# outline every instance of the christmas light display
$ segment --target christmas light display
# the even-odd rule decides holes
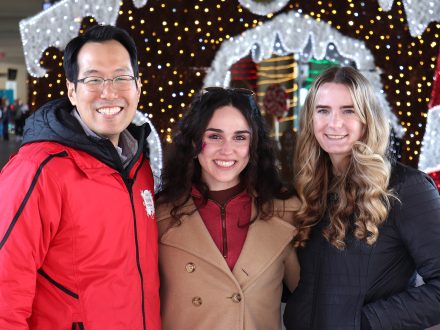
[[[138,44],[140,70],[143,87],[140,108],[158,129],[162,141],[172,141],[173,129],[185,111],[195,93],[200,89],[217,66],[216,59],[224,44],[232,44],[234,40],[283,17],[296,14],[304,19],[319,23],[324,28],[315,31],[314,48],[318,39],[326,42],[322,49],[327,49],[329,38],[324,36],[324,31],[339,32],[342,39],[350,40],[345,47],[355,48],[355,43],[360,45],[358,49],[370,54],[371,59],[345,51],[342,44],[335,43],[336,48],[343,56],[360,63],[369,60],[371,64],[363,72],[369,74],[374,83],[382,86],[382,94],[402,131],[402,141],[401,160],[409,165],[417,166],[428,113],[428,108],[439,46],[440,24],[435,22],[438,2],[425,0],[385,1],[362,1],[346,0],[338,1],[304,0],[289,1],[269,0],[214,0],[138,1],[126,0],[113,7],[119,11],[115,24],[128,30]],[[59,26],[64,34],[69,33],[69,25],[59,21],[55,29],[40,30],[39,39],[52,34],[56,40],[49,43],[52,47],[44,50],[39,49],[30,63],[37,63],[45,72],[41,78],[30,78],[30,103],[33,110],[50,99],[65,95],[64,80],[62,65],[61,36],[57,36]],[[80,25],[78,33],[102,20],[104,7],[98,13],[95,9],[76,14],[72,19]],[[280,28],[279,39],[274,38],[252,53],[271,48],[276,55],[278,47],[286,47],[290,39],[287,31],[290,27],[288,23]],[[223,63],[224,81],[231,81],[230,67],[234,63]],[[68,2],[94,7],[100,0],[76,0]],[[275,6],[269,13],[252,11],[258,4],[260,9],[265,6]],[[292,30],[290,38],[297,38],[297,34],[308,35],[310,31],[305,30],[300,31]],[[302,44],[295,47],[304,51],[306,44]],[[313,53],[319,59],[321,53]],[[30,34],[36,29],[29,29]]]

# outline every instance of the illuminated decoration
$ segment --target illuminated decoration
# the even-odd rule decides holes
[[[257,94],[260,107],[265,116],[266,121],[271,131],[271,135],[277,142],[285,130],[291,130],[296,119],[293,113],[297,104],[297,95],[298,85],[296,81],[298,77],[297,62],[293,59],[293,54],[279,55],[274,55],[270,58],[266,59],[258,63],[257,68],[258,81],[257,90]],[[281,44],[277,44],[280,46],[275,49],[276,54],[283,54],[284,50],[281,49]]]
[[[135,6],[135,7],[140,8],[146,5],[148,0],[133,0],[133,2]]]
[[[386,11],[389,11],[391,9],[394,2],[394,0],[378,0],[380,7]]]
[[[302,15],[330,26],[353,40],[363,42],[374,58],[375,67],[371,70],[378,70],[385,95],[405,133],[402,138],[398,150],[399,160],[408,165],[417,167],[427,116],[428,103],[430,99],[440,42],[440,23],[429,25],[421,36],[411,37],[407,20],[406,10],[402,1],[394,1],[391,9],[385,12],[376,1],[360,0],[292,0],[279,12],[262,16],[253,14],[234,0],[150,0],[143,8],[135,8],[133,0],[122,0],[116,25],[125,29],[133,36],[138,47],[140,76],[143,86],[138,110],[148,113],[165,145],[171,142],[178,122],[185,113],[195,94],[203,85],[203,80],[223,41],[266,23],[289,11],[296,11]],[[48,71],[42,78],[29,78],[29,106],[32,112],[49,100],[66,95],[65,78],[62,66],[62,51],[51,46],[41,54],[35,55],[41,67]],[[79,34],[97,23],[92,17],[83,17]],[[302,53],[293,53],[298,64],[298,77],[302,76],[302,63],[307,59],[299,57]],[[276,56],[286,56],[281,47],[272,47]],[[67,33],[69,22],[64,24],[62,33]],[[239,84],[231,78],[231,86]],[[326,51],[331,56],[330,43]],[[46,34],[40,33],[39,38],[45,38]],[[345,60],[336,60],[346,65]],[[347,54],[348,60],[355,59]],[[307,46],[302,52],[307,53]],[[287,30],[289,25],[281,28]],[[98,2],[89,0],[91,4]]]
[[[419,160],[419,169],[431,175],[440,191],[440,146],[439,142],[440,130],[440,52],[437,59],[437,66],[434,78],[434,85],[432,89],[431,98],[428,107],[430,107],[427,113],[427,122]]]
[[[154,179],[154,188],[156,192],[159,188],[160,182],[160,178],[162,170],[163,158],[160,138],[154,126],[150,120],[148,114],[144,114],[137,110],[133,122],[134,124],[139,126],[145,123],[148,123],[151,129],[151,131],[147,139],[147,141],[149,148],[149,158],[150,164]]]
[[[63,50],[69,41],[73,38],[78,35],[83,17],[91,16],[95,18],[98,23],[105,24],[115,25],[119,12],[120,4],[120,0],[62,0],[47,9],[32,17],[20,21],[19,25],[27,70],[33,77],[43,77],[47,71],[40,67],[39,60],[44,51],[51,46]],[[133,0],[134,4],[139,8],[146,4],[148,0]]]
[[[292,122],[295,118],[293,111],[297,103],[297,95],[298,85],[295,80],[297,79],[297,65],[291,53],[284,56],[276,56],[262,61],[256,64],[250,56],[244,57],[230,67],[231,77],[230,87],[238,87],[251,89],[256,92],[258,104],[262,113],[265,117],[266,123],[271,132],[271,136],[277,141],[282,133],[279,132],[288,129],[292,129]],[[281,100],[268,90],[276,87],[278,91],[283,91],[276,95],[282,96]],[[277,53],[282,53],[280,49]],[[271,95],[267,97],[269,91]],[[280,124],[281,122],[286,124]]]
[[[354,61],[358,69],[369,79],[376,91],[380,104],[384,109],[397,136],[402,137],[404,132],[385,97],[379,71],[376,68],[373,56],[364,42],[345,36],[327,24],[301,15],[297,12],[291,11],[287,13],[280,14],[273,19],[252,29],[247,30],[242,33],[223,42],[218,51],[204,80],[204,86],[229,86],[230,80],[230,74],[229,69],[235,62],[251,53],[254,61],[259,62],[264,59],[271,58],[276,44],[281,43],[283,49],[288,53],[300,53],[306,58],[314,58],[321,59],[325,58],[328,45],[333,44],[337,47],[339,54]],[[310,52],[305,54],[304,50],[310,41],[311,43]]]
[[[440,1],[436,0],[402,0],[403,4],[408,21],[408,24],[411,35],[415,37],[423,33],[430,22],[436,21],[440,21]],[[266,15],[277,12],[284,8],[290,0],[269,0],[265,1],[251,0],[238,0],[244,7],[253,13],[259,15]],[[378,0],[380,6],[383,10],[388,11],[393,7],[394,0]]]
[[[403,3],[408,22],[409,29],[412,36],[418,36],[422,34],[425,30],[429,23],[435,21],[440,21],[440,1],[436,0],[400,0],[404,2]],[[378,0],[379,4],[385,11],[389,11],[392,7],[394,0]]]
[[[312,59],[309,61],[310,65],[310,66],[306,79],[305,79],[302,87],[307,89],[308,90],[311,86],[313,82],[317,77],[320,74],[330,67],[338,65],[338,62],[326,60],[320,60]]]
[[[238,0],[240,4],[251,12],[258,15],[266,15],[280,11],[288,2],[289,4],[289,0],[268,0],[264,1],[260,0]]]
[[[440,130],[440,105],[438,105],[428,111],[428,115],[426,128],[425,135],[423,139],[423,143],[419,160],[419,169],[429,174],[434,180],[440,193],[440,146],[439,142]]]
[[[428,111],[426,128],[420,155],[419,162],[419,169],[427,173],[431,172],[440,171],[440,145],[439,141],[440,133],[440,105],[437,105]]]
[[[263,102],[266,112],[270,114],[279,119],[283,117],[286,113],[288,109],[288,96],[285,90],[281,85],[277,84],[271,84],[266,90]]]
[[[440,171],[436,171],[438,172],[434,172],[430,173],[430,175],[434,180],[439,191],[440,193]]]
[[[440,105],[440,51],[437,58],[436,72],[435,70],[434,81],[434,85],[432,89],[431,96],[431,98],[428,105],[428,108],[432,108],[435,106]]]
[[[238,62],[233,64],[231,68],[231,87],[238,88],[246,88],[255,91],[257,87],[257,69],[256,65],[253,61],[250,56],[238,60]]]
[[[295,82],[298,77],[297,63],[293,58],[292,54],[281,56],[274,55],[270,58],[264,60],[258,63],[257,69],[258,81],[257,94],[260,103],[263,103],[263,110],[267,110],[266,104],[264,104],[266,95],[269,91],[269,89],[276,89],[282,97],[281,103],[286,109],[282,111],[283,115],[275,116],[280,118],[283,117],[285,111],[294,108],[297,104],[297,99],[295,93],[298,89],[298,84]],[[278,111],[272,111],[267,111],[273,114]]]

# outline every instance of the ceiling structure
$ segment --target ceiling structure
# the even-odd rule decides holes
[[[41,11],[42,3],[43,0],[0,0],[0,63],[21,64],[25,63],[19,27],[19,21],[23,19],[34,15]]]

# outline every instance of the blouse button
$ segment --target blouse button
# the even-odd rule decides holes
[[[193,273],[195,271],[196,267],[194,263],[190,262],[191,263],[187,263],[185,266],[186,271],[189,273]]]
[[[238,293],[234,293],[231,297],[231,298],[234,303],[238,303],[241,302],[242,298],[240,294]]]
[[[195,296],[192,300],[192,304],[197,307],[201,306],[202,305],[202,301],[201,297],[196,296],[196,298]]]

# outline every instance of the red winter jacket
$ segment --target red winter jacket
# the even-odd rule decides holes
[[[107,329],[160,330],[159,279],[157,265],[157,230],[153,203],[153,181],[149,165],[143,153],[139,150],[127,172],[115,162],[114,167],[109,166],[114,148],[102,153],[107,147],[106,143],[96,146],[87,137],[74,139],[78,144],[89,143],[89,150],[85,151],[55,142],[32,142],[39,139],[40,130],[49,130],[47,125],[42,127],[37,118],[32,118],[27,124],[28,130],[32,129],[18,153],[2,170],[0,180],[0,329],[74,329],[97,330]],[[61,127],[68,131],[69,127],[61,125],[57,131],[52,110],[37,115],[48,118],[50,128],[62,135]],[[46,139],[53,138],[46,132]]]

